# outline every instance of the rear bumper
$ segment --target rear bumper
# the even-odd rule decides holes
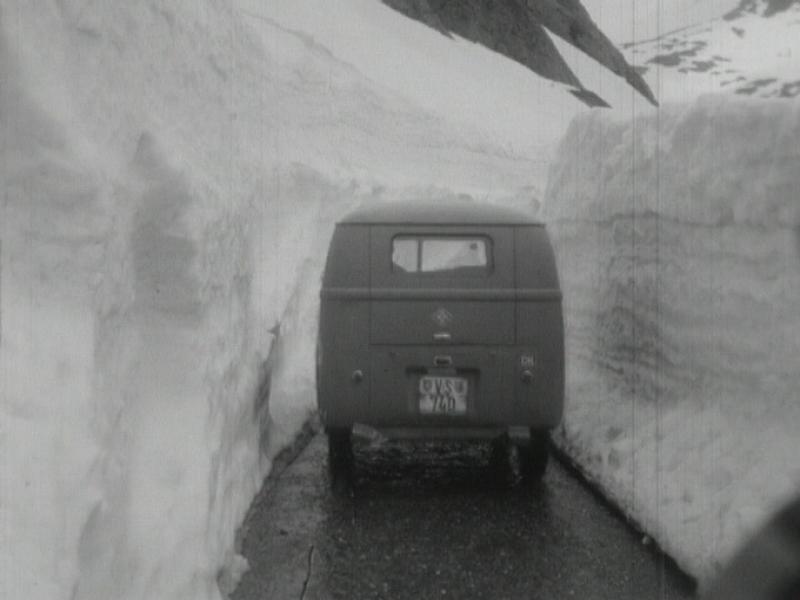
[[[523,445],[530,442],[531,434],[530,429],[526,427],[437,427],[427,426],[425,427],[383,427],[373,428],[380,436],[390,440],[418,440],[441,441],[474,441],[491,440],[506,436],[514,443]]]

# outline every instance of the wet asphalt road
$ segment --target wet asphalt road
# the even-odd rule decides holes
[[[261,491],[246,522],[242,551],[251,565],[232,596],[233,600],[304,599],[556,599],[565,598],[625,600],[693,598],[691,585],[643,544],[641,540],[565,468],[553,459],[541,484],[502,487],[490,465],[488,448],[451,445],[356,444],[356,466],[353,482],[331,488],[327,466],[326,436],[318,434],[292,465]]]

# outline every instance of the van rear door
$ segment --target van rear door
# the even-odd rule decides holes
[[[496,226],[463,226],[375,225],[371,227],[370,286],[371,308],[370,342],[374,345],[510,345],[515,343],[515,310],[513,228]]]

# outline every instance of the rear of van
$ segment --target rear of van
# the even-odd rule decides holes
[[[333,439],[345,440],[355,423],[370,425],[392,439],[494,439],[505,436],[523,443],[560,423],[563,409],[564,359],[561,299],[553,253],[545,228],[522,213],[501,208],[467,204],[440,205],[408,204],[371,207],[352,213],[335,226],[323,280],[318,347],[318,398],[321,420]]]

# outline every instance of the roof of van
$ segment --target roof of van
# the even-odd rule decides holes
[[[499,225],[542,225],[541,221],[534,218],[531,214],[504,206],[466,201],[445,201],[439,202],[419,201],[409,202],[378,202],[358,208],[343,217],[339,222],[346,224],[451,224],[455,225],[468,224]]]

